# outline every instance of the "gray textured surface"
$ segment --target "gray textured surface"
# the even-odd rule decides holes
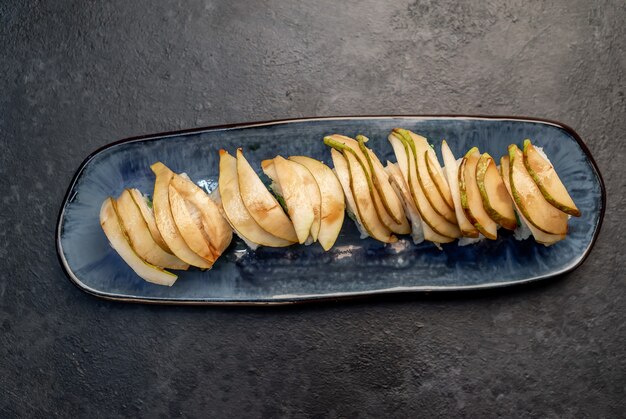
[[[113,2],[103,6],[88,2],[3,2],[0,8],[0,183],[2,198],[0,222],[0,416],[278,416],[383,417],[430,416],[614,417],[624,415],[626,384],[626,312],[623,249],[625,211],[622,138],[625,131],[626,5],[623,1],[575,2],[394,2],[279,2]],[[576,272],[544,285],[497,292],[440,297],[400,298],[275,309],[228,309],[127,305],[101,301],[80,292],[65,278],[55,255],[54,232],[57,211],[75,168],[95,147],[132,135],[205,125],[288,117],[360,113],[471,113],[530,115],[552,118],[573,126],[588,144],[607,182],[608,200],[604,228],[588,261]]]

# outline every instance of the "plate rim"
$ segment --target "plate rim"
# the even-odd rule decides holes
[[[606,210],[606,187],[599,168],[588,147],[574,129],[561,122],[545,118],[518,116],[445,114],[422,114],[418,115],[354,115],[293,118],[224,124],[128,137],[107,144],[90,153],[82,162],[73,175],[65,194],[58,214],[55,232],[55,239],[57,256],[65,274],[71,283],[86,293],[105,300],[164,305],[206,305],[229,306],[267,306],[286,305],[365,298],[382,295],[406,294],[447,293],[474,290],[495,289],[521,285],[563,275],[576,269],[585,262],[596,242],[600,232]],[[375,119],[419,119],[496,120],[537,123],[554,126],[567,132],[578,144],[588,160],[600,184],[601,196],[601,206],[597,226],[590,242],[581,257],[569,266],[559,271],[512,282],[492,282],[487,284],[460,286],[426,286],[398,287],[375,290],[344,292],[328,294],[309,294],[286,296],[265,300],[244,299],[240,300],[192,299],[149,298],[103,292],[92,288],[83,283],[71,269],[65,257],[61,241],[61,227],[69,200],[78,179],[89,162],[102,152],[117,146],[134,142],[169,138],[192,134],[286,124],[299,122],[345,120],[360,120]]]

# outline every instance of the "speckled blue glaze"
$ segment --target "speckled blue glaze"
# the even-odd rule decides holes
[[[102,297],[156,302],[199,303],[285,303],[313,299],[391,292],[474,289],[508,285],[550,277],[573,269],[581,263],[592,246],[603,215],[604,189],[597,169],[571,130],[554,123],[524,119],[452,117],[352,117],[296,120],[213,129],[130,140],[106,147],[88,158],[79,170],[69,190],[59,218],[57,243],[60,259],[70,278],[83,290]],[[285,156],[303,154],[328,162],[331,154],[321,141],[324,135],[339,133],[351,136],[361,133],[370,138],[369,145],[383,161],[396,161],[386,136],[393,127],[407,128],[426,136],[440,155],[439,143],[445,137],[456,157],[460,157],[473,145],[497,158],[505,154],[509,143],[521,144],[526,137],[543,147],[583,215],[570,220],[567,239],[547,248],[531,239],[516,242],[510,233],[502,230],[499,240],[461,247],[455,243],[444,245],[441,251],[430,243],[414,245],[407,236],[390,246],[368,239],[361,240],[353,223],[347,217],[336,245],[327,253],[318,244],[277,249],[262,248],[252,252],[237,238],[211,271],[191,270],[179,273],[179,280],[170,288],[150,284],[137,277],[109,245],[97,219],[101,203],[108,196],[118,196],[125,187],[135,187],[151,195],[154,178],[149,165],[160,160],[176,172],[184,172],[207,190],[215,189],[218,172],[218,149],[223,148],[232,153],[241,146],[248,160],[260,173],[260,161],[278,154]]]

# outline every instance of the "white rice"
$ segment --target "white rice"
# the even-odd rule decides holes
[[[547,156],[543,150],[543,147],[540,147],[533,145],[536,151],[547,161],[551,164],[551,163]]]
[[[352,209],[350,205],[346,199],[346,212],[349,218],[352,219],[356,226],[360,234],[360,239],[364,239],[370,236],[369,235],[362,225],[358,220],[358,218]]]
[[[259,245],[248,240],[244,237],[240,235],[238,231],[233,229],[239,238],[243,240],[246,245],[252,250],[254,251],[258,249]]]
[[[518,214],[516,209],[515,211],[519,219],[519,223],[518,227],[514,230],[514,237],[515,239],[520,241],[525,240],[531,237],[532,233],[521,214]]]
[[[479,233],[479,237],[475,238],[467,237],[461,237],[458,241],[458,246],[462,247],[465,246],[477,243],[485,239],[485,238],[486,237]]]

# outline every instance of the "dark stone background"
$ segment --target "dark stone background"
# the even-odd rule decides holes
[[[623,250],[626,193],[624,175],[626,3],[622,1],[396,1],[236,1],[110,1],[5,1],[0,4],[0,244],[0,416],[119,417],[123,416],[340,417],[619,417],[626,412],[626,319]],[[589,146],[607,182],[608,205],[602,233],[587,262],[575,272],[547,283],[492,292],[420,297],[394,297],[283,308],[158,307],[101,301],[80,291],[67,280],[57,260],[54,239],[56,215],[73,172],[90,152],[114,140],[134,135],[208,125],[292,117],[380,113],[385,114],[455,113],[539,116],[559,120],[575,128]]]

